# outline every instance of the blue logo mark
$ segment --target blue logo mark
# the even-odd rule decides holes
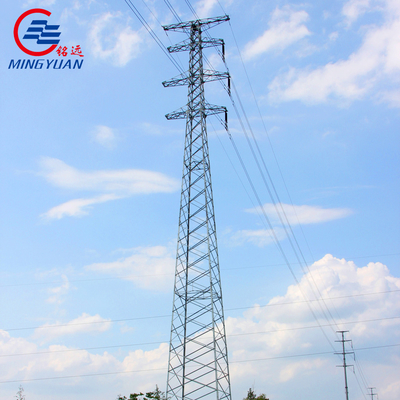
[[[54,38],[58,38],[62,32],[56,32],[60,25],[47,25],[47,20],[33,20],[30,27],[28,28],[27,32],[22,39],[30,39],[37,40],[36,44],[47,44],[45,45],[54,44],[59,44],[60,40]]]

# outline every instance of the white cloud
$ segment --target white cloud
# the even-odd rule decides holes
[[[101,354],[94,354],[86,350],[76,351],[75,348],[57,344],[39,348],[35,343],[27,339],[11,337],[8,332],[0,330],[0,369],[1,381],[11,380],[22,381],[26,379],[37,379],[61,376],[75,376],[83,375],[83,378],[48,380],[47,386],[51,388],[48,393],[44,393],[39,390],[25,390],[33,400],[50,400],[54,398],[54,391],[59,390],[59,398],[71,398],[71,391],[67,389],[65,394],[60,387],[68,388],[73,385],[75,393],[83,393],[88,390],[87,386],[89,378],[91,387],[89,393],[85,393],[84,397],[89,399],[108,398],[114,398],[118,392],[128,394],[134,391],[143,392],[153,389],[157,381],[161,385],[165,378],[166,368],[168,357],[168,344],[162,343],[159,347],[147,351],[141,350],[131,351],[121,359],[105,351]],[[3,385],[1,392],[6,398],[12,398],[15,393],[14,386],[9,386],[10,392]],[[37,353],[44,353],[20,356],[9,356],[14,354]],[[91,374],[100,374],[100,376],[84,377]],[[131,371],[142,371],[146,371],[129,373]]]
[[[247,60],[253,58],[263,53],[276,49],[283,49],[311,34],[305,24],[309,17],[306,11],[296,11],[288,6],[284,6],[282,9],[276,8],[272,14],[269,24],[270,28],[255,40],[247,44],[244,50],[244,56]]]
[[[316,206],[300,205],[291,205],[282,203],[278,203],[277,207],[281,215],[284,222],[286,223],[286,220],[282,212],[283,209],[288,220],[291,225],[320,223],[342,218],[348,216],[353,212],[349,209],[345,208],[324,208]],[[263,209],[271,220],[276,223],[280,221],[274,205],[275,204],[267,203],[263,205]],[[245,211],[260,214],[262,211],[260,207],[256,207]]]
[[[222,15],[223,11],[221,7],[219,7],[219,11],[214,11],[214,7],[218,5],[219,6],[221,6],[221,4],[225,7],[227,7],[232,4],[233,0],[199,0],[195,5],[196,14],[201,18],[206,18],[213,17],[217,15]]]
[[[363,98],[374,89],[378,91],[376,95],[377,99],[395,106],[400,92],[398,85],[400,81],[400,38],[398,34],[400,30],[400,3],[387,0],[383,11],[384,22],[381,26],[371,25],[363,28],[364,35],[362,45],[346,59],[328,63],[315,69],[305,69],[301,70],[292,68],[286,73],[276,77],[269,86],[269,97],[271,101],[286,101],[299,100],[309,103],[317,103],[326,102],[331,99],[340,99],[348,102]],[[385,85],[390,85],[390,90],[385,92]]]
[[[274,204],[270,203],[266,203],[262,207],[256,207],[245,210],[246,212],[256,214],[262,218],[263,211],[267,215],[274,229],[248,229],[236,231],[235,233],[228,232],[230,245],[237,246],[243,245],[246,243],[250,243],[259,247],[263,247],[275,242],[275,240],[281,241],[286,238],[286,234],[283,228]],[[293,226],[300,224],[310,224],[321,223],[343,218],[352,214],[352,210],[344,208],[333,208],[329,209],[316,206],[300,205],[292,205],[281,203],[276,205],[283,221],[287,226],[287,220]]]
[[[256,230],[242,230],[235,232],[231,237],[229,242],[233,245],[242,245],[246,243],[251,243],[259,247],[263,247],[268,245],[274,242],[274,232],[278,240],[282,240],[285,236],[283,231],[280,229],[276,229],[272,230],[268,229],[260,229]]]
[[[384,91],[382,92],[380,97],[381,101],[389,104],[389,106],[396,108],[400,108],[400,90],[398,91]]]
[[[151,171],[135,169],[115,170],[81,171],[68,165],[62,161],[54,158],[46,157],[42,157],[40,164],[42,168],[40,173],[48,182],[55,186],[66,189],[91,191],[112,192],[122,195],[134,194],[167,193],[173,192],[179,187],[177,181],[161,173]]]
[[[131,281],[137,286],[141,288],[157,291],[162,290],[170,290],[173,286],[173,276],[175,265],[175,259],[167,248],[162,246],[156,246],[152,247],[142,247],[131,249],[131,255],[124,257],[112,262],[106,263],[96,263],[84,267],[89,270],[123,276],[123,279]]]
[[[162,368],[166,367],[167,360],[169,347],[167,343],[161,343],[159,348],[149,351],[138,350],[130,352],[128,356],[123,360],[123,366],[125,370],[133,370],[155,368]],[[150,385],[154,387],[154,382]]]
[[[75,319],[70,321],[67,323],[45,324],[36,329],[35,330],[33,337],[47,340],[51,340],[57,337],[67,335],[73,335],[92,332],[103,332],[109,330],[112,324],[109,320],[103,318],[98,315],[91,315],[84,313]]]
[[[256,307],[245,312],[243,319],[229,322],[230,333],[252,331],[252,327],[246,327],[246,321],[253,320],[252,325],[254,324],[265,329],[294,326],[299,323],[304,325],[307,321],[315,323],[308,307],[304,300],[304,295],[308,300],[312,300],[312,306],[321,323],[324,318],[319,310],[319,305],[313,300],[323,298],[334,314],[338,313],[341,318],[337,318],[339,327],[344,327],[347,321],[359,321],[351,329],[352,337],[364,341],[379,334],[379,329],[389,327],[384,321],[376,322],[367,336],[363,335],[368,324],[360,321],[367,319],[391,317],[400,313],[400,293],[396,290],[400,289],[400,278],[393,277],[386,266],[381,263],[369,263],[363,267],[357,267],[354,262],[336,258],[329,254],[310,266],[310,271],[301,278],[299,285],[293,285],[289,286],[285,295],[272,298],[265,307]],[[299,332],[285,333],[275,332],[273,336],[287,335],[292,338]],[[400,320],[393,325],[395,332],[400,328]],[[364,296],[356,296],[368,293],[380,293],[376,295]],[[285,343],[281,342],[280,346],[285,349]],[[290,303],[280,307],[276,305]],[[319,291],[314,288],[316,284]],[[274,353],[278,350],[274,348]],[[381,292],[394,291],[387,293]]]
[[[24,8],[27,7],[34,5],[37,6],[49,6],[54,4],[56,0],[29,0],[25,2],[23,6]]]
[[[314,370],[321,368],[328,361],[319,359],[309,360],[297,362],[293,362],[286,366],[282,368],[279,374],[279,378],[280,382],[286,382],[290,380],[296,376],[299,372],[303,372],[309,370]]]
[[[333,355],[309,357],[247,363],[235,363],[235,361],[267,358],[298,354],[331,351],[331,347],[322,334],[307,305],[304,301],[303,293],[310,300],[323,298],[334,316],[338,326],[324,328],[330,342],[334,345],[337,338],[334,333],[337,329],[350,330],[347,338],[352,339],[355,348],[397,343],[400,332],[400,319],[362,322],[366,320],[388,318],[400,315],[400,279],[391,275],[387,267],[380,263],[369,263],[363,267],[357,267],[353,262],[327,255],[310,267],[311,272],[301,278],[299,285],[290,285],[283,296],[277,296],[271,299],[266,306],[259,306],[246,310],[241,317],[228,317],[226,322],[232,374],[231,378],[238,385],[246,388],[249,382],[263,383],[268,382],[268,390],[279,392],[281,383],[295,387],[308,376],[314,381],[323,381],[327,373],[331,378],[335,370],[336,360]],[[387,393],[387,399],[397,400],[399,378],[397,372],[400,359],[396,356],[397,350],[382,349],[382,352],[357,352],[358,361],[362,359],[364,372],[367,376],[374,377],[374,382],[379,382],[379,391]],[[320,310],[324,303],[312,301],[311,305],[321,325],[333,322],[326,320]],[[313,398],[325,397],[315,392],[319,389],[329,392],[330,388],[316,385],[313,392]],[[315,280],[319,291],[311,289]],[[315,327],[308,329],[298,329],[306,326]],[[260,332],[247,336],[242,334]],[[379,293],[371,295],[363,296],[369,293]]]
[[[196,12],[200,18],[202,18],[211,17],[210,13],[216,4],[218,4],[218,0],[201,0],[195,5],[196,11]]]
[[[88,214],[90,209],[92,208],[91,205],[96,204],[103,203],[112,200],[120,199],[121,196],[111,195],[102,195],[97,197],[84,199],[74,199],[61,204],[52,208],[45,213],[41,215],[42,218],[51,220],[52,219],[60,219],[67,216],[78,217],[84,216]]]
[[[336,30],[334,33],[333,31],[330,35],[329,33],[329,40],[334,41],[336,41],[339,36],[339,34]]]
[[[158,125],[151,122],[143,122],[139,124],[139,129],[146,133],[146,134],[153,135],[161,135],[165,133],[165,129],[162,125]]]
[[[344,4],[342,11],[342,14],[345,16],[347,24],[350,25],[354,22],[363,14],[369,10],[370,6],[370,0],[351,0]]]
[[[382,397],[384,396],[387,398],[391,398],[396,399],[400,398],[400,380],[398,380],[395,382],[389,383],[384,389],[382,392]],[[389,370],[388,373],[389,378],[392,371]]]
[[[98,17],[92,24],[88,37],[90,47],[93,55],[98,58],[106,60],[117,66],[124,66],[132,59],[138,56],[140,52],[140,46],[143,40],[139,32],[131,29],[127,22],[121,21],[122,14],[119,12],[114,13],[110,12],[106,12]]]
[[[116,170],[82,171],[68,165],[62,161],[54,158],[44,157],[40,160],[41,171],[38,173],[45,178],[49,183],[57,187],[76,191],[99,192],[103,194],[90,198],[79,198],[68,201],[51,209],[41,216],[50,219],[59,219],[65,216],[82,216],[87,214],[92,205],[139,194],[164,193],[171,193],[179,188],[179,183],[174,179],[168,177],[161,173],[151,171],[134,169]]]
[[[48,291],[51,295],[46,301],[49,303],[56,303],[60,304],[63,300],[63,298],[69,292],[70,288],[70,283],[66,275],[62,273],[61,277],[63,281],[63,282],[60,286],[52,288],[51,287]]]
[[[266,306],[256,306],[247,310],[240,316],[227,318],[226,324],[230,354],[230,365],[231,381],[235,383],[236,392],[245,393],[249,386],[254,384],[257,392],[265,392],[268,396],[280,399],[289,397],[277,394],[283,389],[297,391],[314,381],[321,384],[312,386],[312,398],[334,399],[342,386],[342,371],[335,367],[338,363],[331,348],[318,328],[296,329],[317,325],[304,301],[303,292],[310,300],[315,296],[309,285],[310,274],[301,278],[300,285],[290,285],[283,295],[273,297]],[[49,354],[0,357],[0,374],[3,380],[19,380],[58,376],[103,373],[107,375],[90,377],[91,390],[88,399],[114,396],[118,393],[127,393],[150,390],[165,380],[168,356],[168,345],[164,343],[151,350],[136,349],[123,356],[118,352],[113,355],[105,351],[101,354],[94,354],[87,351],[68,351],[75,349],[59,344],[53,344],[47,347],[40,347],[30,339],[14,338],[7,332],[0,330],[0,355],[53,351]],[[352,262],[327,255],[309,267],[321,294],[335,316],[340,328],[350,331],[346,338],[353,339],[355,348],[398,343],[400,320],[366,322],[363,320],[398,316],[400,311],[400,278],[393,277],[386,266],[378,262],[359,267]],[[378,392],[384,394],[386,400],[397,400],[400,388],[398,373],[399,360],[397,347],[356,353],[366,376],[374,379],[371,384],[378,387]],[[72,383],[75,391],[81,391],[88,387],[86,378],[55,380],[53,385],[68,387]],[[100,317],[84,315],[68,323],[87,321],[100,321],[100,325],[110,323]],[[281,358],[290,355],[322,352],[333,353],[324,356]],[[54,393],[47,395],[32,393],[32,400],[51,400]],[[337,338],[329,328],[325,328],[328,337],[338,350]],[[311,302],[322,326],[327,323],[320,313],[316,302]],[[357,384],[349,373],[349,385],[356,399]],[[60,398],[70,398],[72,392],[60,390]],[[69,326],[65,335],[78,333]],[[237,363],[237,361],[264,359],[270,360]],[[39,340],[44,336],[35,332]],[[131,374],[126,372],[149,370]],[[59,328],[47,328],[47,332]],[[259,295],[265,296],[267,290]],[[101,389],[101,395],[95,391]]]
[[[92,134],[92,137],[95,142],[106,148],[111,149],[115,147],[116,141],[116,135],[113,129],[107,126],[101,125],[95,127],[95,129]]]

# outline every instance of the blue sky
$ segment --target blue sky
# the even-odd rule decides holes
[[[294,397],[329,400],[344,397],[343,371],[332,352],[341,350],[335,330],[347,330],[356,352],[355,370],[348,369],[351,399],[364,400],[367,387],[375,387],[381,400],[394,400],[400,398],[400,300],[399,205],[400,5],[394,0],[356,0],[329,2],[274,2],[234,0],[203,0],[191,3],[201,18],[229,14],[232,20],[209,31],[212,36],[226,40],[226,60],[238,94],[232,93],[236,105],[241,101],[282,205],[308,266],[300,266],[274,208],[227,92],[217,82],[206,85],[207,101],[228,107],[230,131],[296,279],[288,269],[264,219],[228,136],[217,119],[207,119],[233,398],[242,399],[250,386],[274,400]],[[66,399],[114,399],[117,395],[165,388],[185,121],[167,121],[164,115],[186,104],[186,88],[163,88],[161,83],[179,74],[124,1],[84,1],[30,0],[7,3],[2,24],[3,50],[1,54],[1,186],[0,398],[12,398],[22,383],[27,400]],[[23,12],[38,7],[52,12],[47,23],[60,26],[62,47],[80,46],[84,57],[58,55],[55,50],[42,60],[84,59],[81,69],[9,69],[10,60],[34,59],[21,51],[12,37],[15,22]],[[133,2],[166,47],[185,38],[181,33],[164,33],[159,25],[177,22],[163,0]],[[184,0],[170,1],[182,20],[195,18]],[[226,71],[218,55],[209,48],[205,53],[215,69]],[[186,69],[187,53],[175,56]],[[31,20],[25,19],[19,30],[25,32]],[[41,45],[29,44],[36,52]]]

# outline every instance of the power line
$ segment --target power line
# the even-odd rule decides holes
[[[363,390],[363,388],[362,388],[356,373],[354,367],[353,368],[353,373],[357,383],[362,394],[365,400],[367,400],[365,394]]]
[[[232,86],[238,100],[241,109],[254,142],[263,166],[273,190],[273,193],[267,181],[250,139],[245,128],[243,131],[260,174],[273,204],[282,226],[288,239],[293,252],[300,266],[312,292],[316,298],[315,291],[308,277],[310,275],[320,297],[321,293],[306,262],[304,255],[301,249],[286,213],[283,207],[273,181],[259,147],[252,128],[243,106],[242,102],[236,89],[236,85],[232,81]],[[325,302],[323,301],[324,305],[333,321],[335,324],[335,320]],[[319,302],[318,304],[322,313],[326,319],[328,319],[323,308]],[[303,263],[306,267],[308,271],[307,275]],[[281,215],[283,214],[286,221],[286,223]],[[259,205],[263,209],[264,205]],[[267,214],[262,209],[264,215]],[[281,211],[279,210],[278,205],[280,206]],[[305,298],[304,292],[302,293]],[[271,230],[271,226],[269,222],[270,228]],[[294,241],[293,244],[292,237]],[[298,253],[299,250],[300,256]]]
[[[160,345],[167,342],[168,340],[163,341],[147,342],[137,343],[133,343],[113,345],[91,347],[72,349],[55,350],[47,351],[41,351],[25,353],[4,354],[0,355],[0,358],[8,357],[27,356],[38,355],[53,354],[75,352],[94,350],[98,350],[115,348],[130,347],[152,345]],[[282,328],[284,329],[270,330],[272,331],[257,332],[245,334],[229,334],[226,336],[231,337],[258,334],[272,333],[284,331],[289,331],[295,329],[303,329],[301,328]],[[399,344],[394,344],[377,346],[373,346],[362,348],[355,349],[359,351],[369,350],[376,349],[394,347],[400,346],[400,342]],[[304,329],[319,328],[316,324],[315,326],[303,327]]]
[[[33,378],[29,379],[22,379],[14,380],[0,381],[0,384],[11,383],[27,382],[36,381],[51,380],[64,379],[85,377],[100,376],[114,375],[132,373],[136,373],[158,371],[166,371],[166,368],[155,368],[151,369],[147,369],[124,371],[109,372],[88,374],[70,375],[54,377]],[[314,353],[300,354],[279,356],[273,357],[254,359],[232,361],[229,363],[239,363],[252,362],[265,361],[279,359],[295,358],[300,357],[308,357],[320,355],[334,354],[331,352],[316,352]],[[368,347],[357,349],[358,350],[368,350],[370,349],[400,346],[400,343],[389,345]]]
[[[265,132],[276,164],[288,196],[299,224],[304,239],[314,262],[315,262],[314,258],[311,251],[310,247],[306,238],[298,217],[284,177],[281,168],[266,127],[265,122],[263,117],[256,97],[244,62],[237,40],[232,27],[231,21],[228,21],[229,25],[243,68],[257,109],[263,125],[264,131]],[[286,220],[288,223],[297,245],[305,262],[304,257],[296,238],[295,237],[281,202],[280,200],[274,184],[269,173],[257,142],[252,130],[251,131],[252,135],[265,169],[273,186],[274,191],[278,199],[280,204]],[[225,14],[225,11],[221,3],[217,0],[219,5]],[[314,279],[313,279],[315,286],[317,287]],[[247,123],[250,125],[246,116]],[[306,262],[309,273],[310,271]]]
[[[234,140],[232,136],[228,130],[228,134],[236,154],[243,169],[246,177],[249,183],[255,197],[262,213],[267,223],[275,243],[279,250],[298,287],[303,296],[305,300],[308,300],[303,291],[301,287],[298,279],[281,245],[274,228],[263,206],[257,191],[250,176],[241,156]],[[318,322],[318,319],[309,302],[307,304],[315,320]],[[332,344],[324,330],[321,327],[321,331],[329,344],[333,348]],[[234,106],[240,122],[243,131],[245,131],[245,128],[241,120],[237,110],[236,106]]]
[[[294,247],[287,231],[286,226],[281,216],[271,192],[261,170],[255,154],[245,130],[243,130],[260,173],[271,198],[282,225],[288,238],[293,251],[295,253],[305,277],[315,297],[315,292],[308,278],[311,277],[313,283],[319,295],[318,298],[321,299],[333,322],[338,326],[328,306],[322,297],[321,292],[305,259],[304,255],[283,207],[275,186],[257,142],[236,88],[233,82],[233,87],[244,115],[258,153],[263,165],[271,184],[279,205],[281,209],[302,259],[308,272],[306,273]],[[231,22],[229,20],[229,25],[241,60],[244,71],[260,117],[276,164],[288,196],[292,205],[294,213],[299,223],[303,237],[314,262],[314,258],[300,222],[286,183],[270,138],[261,112],[243,60],[242,55],[235,36]],[[361,377],[365,380],[361,365],[356,361],[361,373]],[[328,321],[325,312],[318,301],[322,312]],[[332,303],[335,310],[340,319],[341,319],[334,303]],[[225,11],[220,2],[217,0],[223,12]],[[232,100],[232,94],[228,92]],[[239,118],[236,108],[235,110]]]
[[[125,0],[126,3],[131,10],[139,20],[150,35],[152,37],[163,52],[177,69],[183,74],[184,74],[184,70],[182,68],[166,49],[164,45],[157,35],[147,22],[140,12],[135,6],[132,2],[131,0]]]
[[[6,329],[3,330],[8,331],[29,330],[34,329],[47,329],[63,327],[79,326],[83,325],[102,324],[117,322],[123,322],[136,320],[155,319],[162,318],[166,318],[166,317],[170,318],[172,316],[169,314],[166,315],[138,317],[119,319],[115,319],[113,320],[109,319],[100,321],[84,322],[77,323],[57,324],[44,326],[28,327]]]
[[[162,26],[162,24],[157,17],[150,8],[145,0],[142,0],[142,2],[150,12],[156,21],[157,21],[160,26]],[[180,67],[183,72],[184,68],[178,57],[177,63],[178,62]],[[167,31],[164,31],[164,32],[171,44],[173,44],[172,43],[168,35]]]
[[[130,373],[137,373],[157,371],[164,371],[167,369],[165,368],[156,368],[152,369],[132,370],[128,371],[106,372],[102,373],[84,374],[74,375],[70,375],[54,377],[35,378],[20,380],[16,380],[0,381],[0,384],[9,383],[28,382],[48,380],[66,379],[75,378],[86,377],[101,376],[114,375]]]
[[[164,0],[165,3],[175,17],[178,21],[178,22],[182,22],[181,18],[179,16],[169,1],[170,0]]]
[[[309,278],[305,271],[291,237],[292,237],[300,253],[302,259],[314,284],[314,285],[321,298],[321,293],[307,264],[303,253],[292,228],[289,220],[283,207],[276,189],[275,185],[269,172],[261,152],[249,121],[233,80],[232,84],[236,97],[238,98],[239,104],[249,129],[267,175],[271,184],[277,200],[276,201],[267,182],[259,162],[242,121],[234,102],[231,92],[228,92],[246,138],[246,139],[263,181],[267,189],[277,214],[285,231],[291,247],[300,265],[312,292],[315,294],[314,289],[309,280]],[[333,321],[336,322],[326,303],[323,301],[325,307]],[[287,223],[284,222],[277,204],[279,204]],[[320,303],[318,303],[320,308],[326,319],[325,311]],[[245,70],[254,98],[255,98],[247,72]],[[267,221],[275,238],[273,228],[268,220]],[[261,203],[260,207],[263,212],[264,216],[267,216]],[[293,276],[297,280],[289,264],[288,266]],[[279,164],[275,155],[275,159],[279,169]],[[289,233],[286,225],[290,229],[290,235]],[[313,315],[314,315],[314,311],[310,308]],[[272,143],[270,144],[273,151]],[[239,48],[238,48],[240,56],[241,56]],[[258,110],[260,111],[256,102]],[[282,252],[281,247],[280,250]]]
[[[321,299],[333,322],[337,325],[335,320],[328,306],[323,298],[309,267],[305,259],[304,255],[295,235],[282,204],[280,200],[273,181],[261,152],[241,101],[233,82],[233,88],[252,136],[255,145],[276,197],[290,231],[290,232],[299,251],[302,259],[307,269],[308,273],[307,275],[294,247],[278,208],[273,196],[262,172],[256,156],[247,135],[246,130],[243,129],[249,146],[261,175],[282,225],[288,238],[293,251],[297,258],[305,276],[315,297],[315,292],[308,278],[311,277],[313,283],[319,295],[317,299]],[[299,220],[285,180],[265,125],[264,119],[262,115],[244,63],[230,20],[229,25],[231,29],[247,79],[249,85],[266,134],[275,160],[287,193],[298,221],[305,241],[312,258],[313,258],[311,250]],[[361,366],[357,361],[356,363],[360,370],[361,376],[365,382],[365,378]],[[321,310],[326,319],[328,319],[323,308],[319,303]],[[334,303],[333,306],[340,319],[340,317]],[[218,3],[225,14],[225,11],[218,0]],[[235,107],[235,111],[240,119],[238,113]],[[231,98],[232,98],[231,93],[228,92]]]
[[[74,349],[53,350],[49,351],[41,351],[24,353],[2,354],[1,353],[0,358],[8,357],[27,356],[35,355],[52,354],[74,352],[105,349],[126,347],[130,347],[152,345],[159,345],[167,342],[167,340],[162,341],[146,342],[113,345],[90,347]],[[272,333],[295,330],[306,329],[319,328],[318,324],[313,326],[310,326],[294,328],[285,328],[267,331],[259,332],[246,333],[234,334],[227,334],[228,337],[244,336],[249,335]],[[359,351],[375,349],[394,347],[400,346],[400,344],[393,344],[389,345],[373,346],[362,348],[355,349]]]
[[[256,190],[245,165],[238,149],[226,124],[226,128],[230,139],[240,163],[244,171],[260,209],[266,221],[276,245],[285,261],[285,262],[297,284],[304,298],[308,300],[301,288],[298,280],[278,239],[274,228],[261,202],[258,194]],[[250,147],[255,160],[265,183],[266,183],[262,170],[261,170],[256,156],[250,142],[249,143],[248,135],[231,93],[229,86],[228,88],[227,89],[231,102]],[[233,82],[233,88],[241,106],[242,111],[245,117],[250,130],[252,131],[251,127],[237,91]],[[303,270],[303,267],[295,249],[290,239],[290,235],[287,235],[292,246],[292,248]],[[310,304],[308,304],[310,311],[318,323],[318,319]],[[332,345],[324,330],[321,328],[323,334],[331,347]],[[196,17],[197,16],[195,12],[188,1],[188,0],[185,1]],[[225,57],[222,57],[227,70],[229,75],[229,69],[226,63]],[[274,198],[272,196],[267,184],[266,185],[267,187],[273,202],[275,204]],[[283,224],[287,233],[285,224]],[[332,314],[328,311],[332,318]],[[324,312],[320,305],[323,314]],[[230,79],[227,84],[229,85]],[[279,216],[279,210],[277,210]],[[310,286],[312,290],[314,289]]]
[[[172,273],[156,273],[158,274],[128,275],[120,275],[108,277],[100,278],[74,279],[67,281],[70,283],[91,282],[112,280],[121,279],[126,280],[130,278],[140,278],[162,276],[170,276],[175,275]],[[55,281],[35,282],[16,283],[8,284],[1,284],[0,288],[10,287],[25,286],[45,285],[62,284],[67,282],[64,280],[59,280]],[[285,262],[276,264],[261,265],[241,267],[221,268],[222,272],[234,270],[240,270],[262,268],[269,268],[273,267],[286,266]],[[365,258],[380,257],[395,256],[400,255],[400,253],[394,253],[390,254],[386,254],[374,255],[351,257],[342,257],[348,260],[362,259]],[[376,292],[379,293],[386,293],[392,291],[386,291],[384,292]],[[292,262],[293,265],[297,265],[297,262]],[[392,290],[395,291],[400,291],[400,290]],[[332,298],[326,298],[328,300]]]
[[[64,353],[94,350],[109,349],[113,348],[132,347],[138,346],[155,345],[159,345],[167,342],[166,340],[164,341],[138,343],[122,344],[116,345],[100,346],[83,348],[75,349],[65,349],[61,350],[43,351],[25,353],[5,354],[0,355],[0,358],[6,357],[27,356],[35,355],[52,354]]]
[[[279,250],[299,289],[305,299],[308,300],[303,291],[296,276],[290,263],[281,245],[274,228],[263,206],[257,191],[255,187],[247,169],[244,163],[243,159],[235,142],[226,125],[227,132],[232,145],[233,145],[236,155],[238,159],[256,199],[263,216],[269,228],[271,235],[274,239],[275,243]],[[230,91],[228,90],[232,105],[233,106],[241,126],[242,130],[247,138],[248,138],[247,132]],[[307,303],[310,310],[316,321],[318,322],[318,319],[314,311],[309,303]],[[330,346],[332,345],[324,330],[321,328],[322,332]],[[240,99],[236,90],[234,84],[233,85],[236,94],[240,102]],[[248,122],[244,109],[242,105],[242,110]],[[224,59],[225,64],[229,74],[229,69]],[[258,161],[256,157],[254,157],[258,166]],[[252,151],[253,155],[254,155],[253,149]],[[301,264],[299,258],[298,260]],[[250,144],[251,150],[252,148]]]
[[[3,330],[8,332],[15,331],[25,330],[40,329],[48,329],[64,327],[80,326],[85,325],[102,324],[118,322],[124,322],[138,320],[156,319],[163,318],[170,318],[171,316],[169,313],[168,315],[150,316],[129,318],[119,319],[109,319],[100,321],[84,322],[77,323],[57,324],[44,326],[26,327],[3,329]],[[400,317],[394,316],[395,317],[377,318],[379,319],[362,320],[346,322],[342,322],[341,324],[350,324],[362,322],[374,322],[378,321],[387,320],[399,319]],[[234,310],[238,310],[256,308],[263,307],[265,306],[253,306],[251,307],[227,309],[227,311]],[[323,325],[319,323],[318,326],[325,326],[323,327],[333,326],[333,324],[325,324]],[[292,303],[286,303],[281,305],[294,304],[298,302],[294,302]],[[303,329],[301,328],[292,328],[295,329]]]
[[[358,369],[360,373],[360,376],[362,380],[365,387],[366,388],[370,387],[369,386],[369,384],[362,367],[360,362],[356,356],[356,355],[355,351],[353,357]],[[353,344],[354,343],[350,342],[353,349],[354,352]]]
[[[323,324],[319,325],[307,326],[302,327],[290,328],[286,328],[268,331],[256,332],[245,333],[239,334],[233,334],[227,336],[241,336],[259,334],[270,333],[282,331],[299,330],[315,328],[332,326],[334,324]],[[350,321],[341,323],[341,325],[355,324],[361,322],[377,322],[381,320],[389,320],[396,319],[400,318],[400,317],[388,317],[390,318],[374,319],[359,321]]]
[[[291,197],[278,160],[269,135],[256,97],[246,67],[238,44],[232,26],[231,21],[229,21],[229,24],[234,41],[239,54],[239,55],[249,86],[261,120],[263,125],[264,131],[266,134],[271,150],[273,157],[278,168],[279,173],[284,184],[285,189],[290,201],[302,232],[303,238],[304,238],[309,251],[313,259],[312,253],[310,247],[306,238],[298,217]],[[258,145],[256,141],[255,141],[259,153],[262,159],[264,165],[267,170],[264,160],[262,156]],[[219,0],[218,3],[223,11],[225,12]],[[284,212],[286,220],[288,219],[282,207],[282,211]],[[275,194],[276,192],[275,188],[274,186]],[[253,134],[254,141],[255,138]]]
[[[248,309],[260,307],[271,307],[285,305],[298,304],[319,301],[317,300],[299,300],[299,301],[281,303],[265,304],[266,305],[249,306],[245,307],[229,308],[225,310],[229,310],[228,311],[244,309]],[[388,293],[386,292],[375,292],[377,293],[362,294],[348,295],[333,297],[329,298],[333,300],[336,299],[348,298],[360,296],[366,296],[374,294]],[[399,290],[395,290],[395,293],[396,292],[400,291],[400,288]]]

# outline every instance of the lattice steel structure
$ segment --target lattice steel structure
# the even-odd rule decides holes
[[[224,46],[223,39],[202,38],[202,32],[230,18],[222,17],[184,22],[163,27],[168,31],[178,31],[187,33],[190,37],[178,44],[168,48],[169,52],[189,51],[189,71],[172,80],[163,82],[164,87],[188,85],[188,102],[186,107],[166,115],[167,119],[186,119],[186,128],[177,250],[174,295],[166,395],[168,399],[187,400],[210,399],[224,399],[231,400],[231,394],[219,264],[208,144],[206,125],[206,116],[225,112],[226,121],[226,108],[208,104],[205,100],[203,83],[223,79],[229,79],[229,74],[203,69],[203,49],[207,47]]]

